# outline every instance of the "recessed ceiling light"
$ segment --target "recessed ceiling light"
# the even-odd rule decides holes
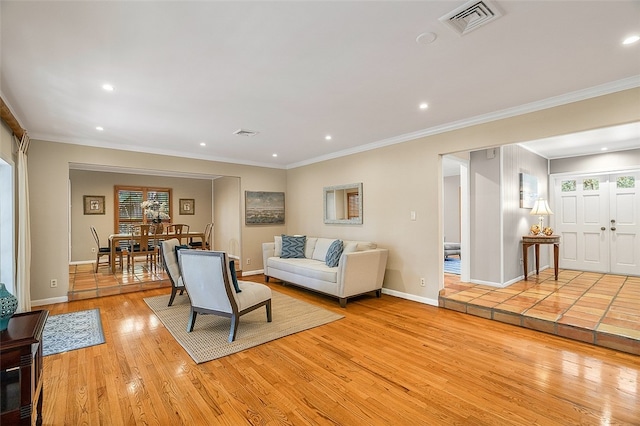
[[[326,135],[325,138],[325,140],[332,140],[332,136],[330,135]]]
[[[204,146],[202,147],[206,146],[206,143],[205,142],[201,142],[200,145],[200,146]]]
[[[273,153],[272,156],[272,157],[276,157],[279,155],[277,153]]]
[[[103,131],[104,129],[103,127],[99,126],[97,126],[96,129],[98,131]]]
[[[114,86],[110,84],[106,83],[107,84],[103,84],[102,87],[105,91],[114,91]]]
[[[424,109],[423,110],[428,108],[428,104],[426,103],[421,103],[419,106],[420,109]]]
[[[419,44],[426,45],[433,43],[437,38],[437,34],[436,34],[432,32],[426,32],[421,34],[416,38],[416,42]]]
[[[601,147],[601,151],[606,151],[609,149],[607,147],[603,147],[602,149]]]
[[[623,42],[624,45],[632,44],[640,40],[640,36],[636,35],[632,36],[631,36],[625,39]]]

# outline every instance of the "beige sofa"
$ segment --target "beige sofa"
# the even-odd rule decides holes
[[[274,242],[262,243],[264,272],[267,283],[270,277],[333,296],[338,297],[341,306],[345,307],[348,298],[372,291],[376,291],[376,296],[380,298],[389,250],[377,248],[375,243],[360,241],[343,241],[344,248],[337,267],[329,267],[325,262],[326,255],[331,243],[336,239],[307,237],[304,249],[304,258],[281,258],[282,244],[282,237],[276,236]]]

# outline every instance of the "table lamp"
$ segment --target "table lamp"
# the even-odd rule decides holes
[[[539,215],[539,234],[543,233],[544,226],[543,228],[544,216],[553,214],[549,206],[547,201],[543,199],[538,199],[534,204],[533,208],[530,212],[530,215]]]

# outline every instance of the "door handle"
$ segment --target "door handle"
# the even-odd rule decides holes
[[[616,227],[611,227],[611,230],[614,231],[616,230]]]
[[[601,227],[601,229],[600,227],[601,231],[605,231],[606,229],[606,227]]]

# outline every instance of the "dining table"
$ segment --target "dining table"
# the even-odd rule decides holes
[[[161,241],[176,238],[180,240],[180,244],[184,244],[184,242],[190,242],[194,239],[198,239],[204,244],[205,235],[204,232],[190,231],[192,232],[184,232],[180,234],[166,233],[150,235],[148,240],[154,240]],[[119,245],[121,241],[127,241],[132,240],[134,241],[139,240],[140,236],[130,233],[118,233],[109,235],[109,245],[111,254],[110,259],[110,265],[112,273],[115,273],[115,264],[114,260],[116,255],[116,249]]]

